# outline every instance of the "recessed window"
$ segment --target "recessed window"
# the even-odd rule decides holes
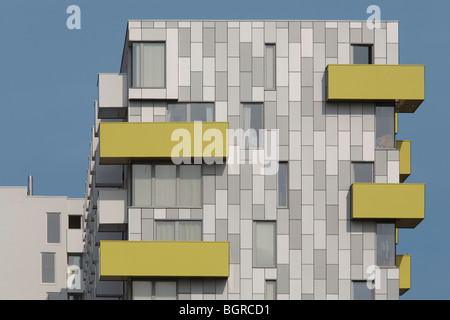
[[[254,221],[254,267],[276,267],[276,223],[272,221]]]
[[[82,255],[74,254],[69,254],[67,258],[67,262],[69,266],[78,266],[81,270],[82,268]]]
[[[201,206],[201,190],[202,186],[201,181],[201,165],[186,165],[158,164],[153,165],[141,164],[132,164],[132,206],[145,207],[151,206],[156,207],[197,207]]]
[[[42,283],[55,283],[55,253],[43,252],[41,254],[42,276]]]
[[[352,63],[355,64],[372,64],[372,45],[354,44],[351,46],[352,50],[352,55],[351,53],[352,59]]]
[[[281,207],[287,207],[288,199],[288,167],[287,162],[281,162],[279,163],[278,172],[278,206]]]
[[[245,148],[255,148],[259,146],[263,145],[262,133],[263,125],[263,105],[260,103],[243,103],[243,110],[241,119],[242,123],[242,127],[244,132],[245,138]]]
[[[132,87],[153,88],[165,88],[165,42],[143,42],[141,43],[133,43],[132,52],[133,53],[132,60]]]
[[[167,107],[168,111],[167,113],[168,117],[167,122],[191,122],[198,121],[207,122],[211,122],[215,121],[214,107],[214,103],[169,103]]]
[[[395,106],[376,106],[376,113],[375,117],[376,121],[376,148],[394,148],[395,142]]]
[[[351,177],[352,183],[373,183],[373,162],[352,162],[352,168]]]
[[[132,281],[132,300],[177,300],[177,285],[176,281]]]
[[[200,221],[187,220],[179,221],[161,221],[155,221],[155,232],[157,241],[202,241],[202,222]]]
[[[265,291],[265,299],[268,300],[276,300],[276,281],[274,280],[266,280]]]
[[[396,246],[395,239],[395,223],[377,223],[377,266],[395,266],[396,253],[395,246]]]
[[[47,243],[60,243],[60,213],[47,213]]]
[[[266,44],[265,47],[265,55],[264,59],[265,67],[265,89],[268,90],[275,90],[276,88],[276,49],[275,44]]]
[[[369,283],[366,281],[353,281],[353,300],[373,300],[374,296],[373,283]]]
[[[81,229],[81,225],[82,217],[81,215],[69,215],[68,218],[68,225],[69,229]]]

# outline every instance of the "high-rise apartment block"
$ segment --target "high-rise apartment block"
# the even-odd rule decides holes
[[[83,299],[396,299],[410,288],[411,256],[396,250],[399,228],[415,228],[424,218],[425,185],[405,182],[411,171],[411,142],[395,140],[401,113],[414,113],[424,99],[424,65],[399,65],[399,42],[398,21],[384,21],[375,29],[363,21],[189,21],[134,20],[128,22],[119,73],[98,74],[98,89],[84,204],[84,251],[81,267]]]

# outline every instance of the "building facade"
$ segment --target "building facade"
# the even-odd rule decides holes
[[[82,260],[84,248],[83,237],[84,199],[70,199],[66,197],[40,196],[33,195],[31,187],[0,187],[0,197],[2,220],[0,230],[3,240],[0,246],[0,254],[2,258],[0,265],[0,272],[3,276],[0,292],[0,300],[40,300],[49,299],[54,300],[79,299],[83,298],[84,285],[82,277]]]
[[[398,25],[396,21],[382,21],[379,28],[370,28],[365,21],[128,21],[120,73],[98,74],[99,97],[95,104],[95,114],[86,186],[83,273],[84,299],[396,299],[410,288],[411,256],[396,251],[399,229],[416,227],[424,217],[425,185],[404,183],[410,172],[410,141],[395,140],[401,113],[413,113],[424,99],[424,66],[399,65]]]

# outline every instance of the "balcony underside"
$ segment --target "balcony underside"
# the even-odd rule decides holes
[[[390,103],[395,102],[397,113],[413,113],[425,99],[424,74],[424,65],[328,65],[328,82],[327,101],[373,101],[383,103]]]
[[[143,277],[229,277],[229,242],[188,241],[190,242],[181,241],[100,241],[100,280],[122,280],[130,278]]]
[[[408,184],[402,183],[398,184],[384,183],[354,183],[352,186],[352,219],[357,220],[372,220],[391,221],[396,223],[397,228],[414,228],[424,219],[425,207],[425,184]]]
[[[100,164],[126,164],[130,161],[160,160],[205,158],[212,159],[225,159],[228,155],[228,122],[166,122],[136,123],[106,122],[100,124]]]

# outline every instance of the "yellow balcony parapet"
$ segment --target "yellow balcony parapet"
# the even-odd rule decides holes
[[[189,241],[100,241],[100,280],[121,280],[133,277],[229,277],[229,242]]]
[[[425,184],[411,184],[401,183],[397,184],[391,183],[354,183],[352,186],[352,206],[351,211],[352,219],[357,220],[382,220],[395,222],[397,228],[415,228],[425,217]]]
[[[133,160],[169,160],[173,156],[187,158],[226,158],[228,155],[228,122],[147,122],[143,123],[113,122],[100,123],[100,164],[125,164]]]
[[[396,147],[399,151],[399,164],[400,182],[404,182],[409,176],[411,173],[411,141],[407,140],[397,140],[396,143]]]
[[[396,265],[398,269],[399,267],[399,294],[402,295],[406,292],[411,288],[411,255],[397,255],[396,258]]]
[[[327,66],[328,74],[328,95],[327,99],[330,101],[363,101],[396,102],[396,112],[405,113],[413,113],[425,99],[425,69],[423,65],[368,65],[358,64],[352,65],[332,64]]]

